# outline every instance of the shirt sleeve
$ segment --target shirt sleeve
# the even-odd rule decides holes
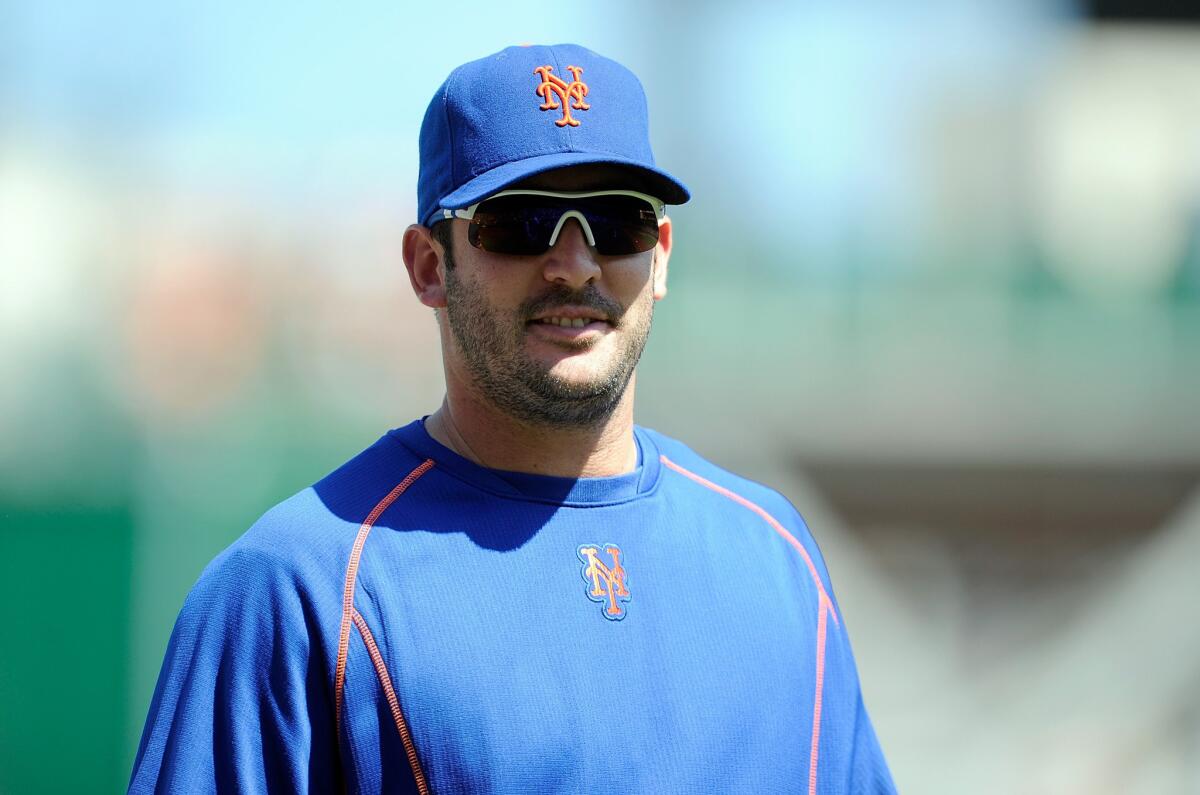
[[[213,561],[187,598],[172,633],[137,754],[129,788],[130,793],[169,792],[279,793],[338,790],[337,745],[328,665],[322,655],[316,614],[306,602],[303,576],[266,551],[235,546]]]
[[[821,756],[828,754],[828,763],[820,765],[818,792],[833,795],[895,795],[896,788],[864,702],[857,670],[845,624],[838,608],[838,625],[830,621],[824,667],[825,701],[828,712],[822,715]]]
[[[850,769],[851,782],[848,791],[856,795],[894,795],[897,791],[872,724],[866,710],[860,693],[858,699],[858,716],[855,723],[854,744]]]

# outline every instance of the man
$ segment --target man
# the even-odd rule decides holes
[[[633,424],[634,370],[649,332],[655,302],[664,297],[673,232],[663,204],[687,201],[687,188],[653,164],[642,87],[626,68],[576,45],[512,48],[455,69],[428,107],[420,141],[419,222],[405,232],[403,254],[414,292],[435,314],[441,337],[447,396],[436,413],[391,432],[328,477],[273,509],[208,567],[186,602],[170,643],[133,773],[132,791],[577,792],[892,792],[891,780],[862,701],[849,643],[821,556],[802,520],[781,495],[708,464],[682,444]]]

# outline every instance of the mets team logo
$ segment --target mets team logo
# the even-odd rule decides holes
[[[606,565],[601,558],[598,545],[583,544],[577,550],[578,558],[583,562],[582,575],[587,585],[586,592],[589,599],[604,604],[603,615],[610,620],[619,620],[625,617],[626,611],[624,604],[630,600],[630,595],[625,582],[625,570],[621,564],[621,551],[617,546],[610,544],[603,545],[604,552],[609,556],[610,564]]]
[[[573,127],[580,125],[580,121],[572,116],[571,109],[585,111],[590,109],[590,105],[585,102],[584,98],[588,93],[588,86],[579,79],[584,69],[576,66],[567,67],[573,78],[569,83],[552,73],[553,67],[547,65],[535,68],[534,73],[540,75],[542,81],[536,89],[536,94],[544,99],[539,109],[544,111],[562,108],[563,117],[554,121],[556,125],[562,127],[569,125]]]

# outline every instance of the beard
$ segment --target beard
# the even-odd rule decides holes
[[[556,283],[543,294],[527,300],[510,315],[492,307],[479,287],[458,277],[457,268],[448,262],[446,270],[447,317],[451,332],[480,394],[510,416],[532,424],[561,428],[590,428],[601,424],[611,416],[625,393],[648,338],[653,316],[653,301],[647,292],[627,310],[592,286],[576,291]],[[551,372],[551,367],[532,358],[525,349],[529,322],[537,313],[569,304],[602,311],[617,332],[617,350],[589,379],[569,381]],[[574,347],[581,352],[596,345],[597,340],[580,340]]]

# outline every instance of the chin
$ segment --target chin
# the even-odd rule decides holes
[[[607,360],[595,363],[578,361],[578,357],[558,361],[547,369],[547,375],[572,389],[587,391],[592,387],[606,383],[611,377],[611,366]]]

